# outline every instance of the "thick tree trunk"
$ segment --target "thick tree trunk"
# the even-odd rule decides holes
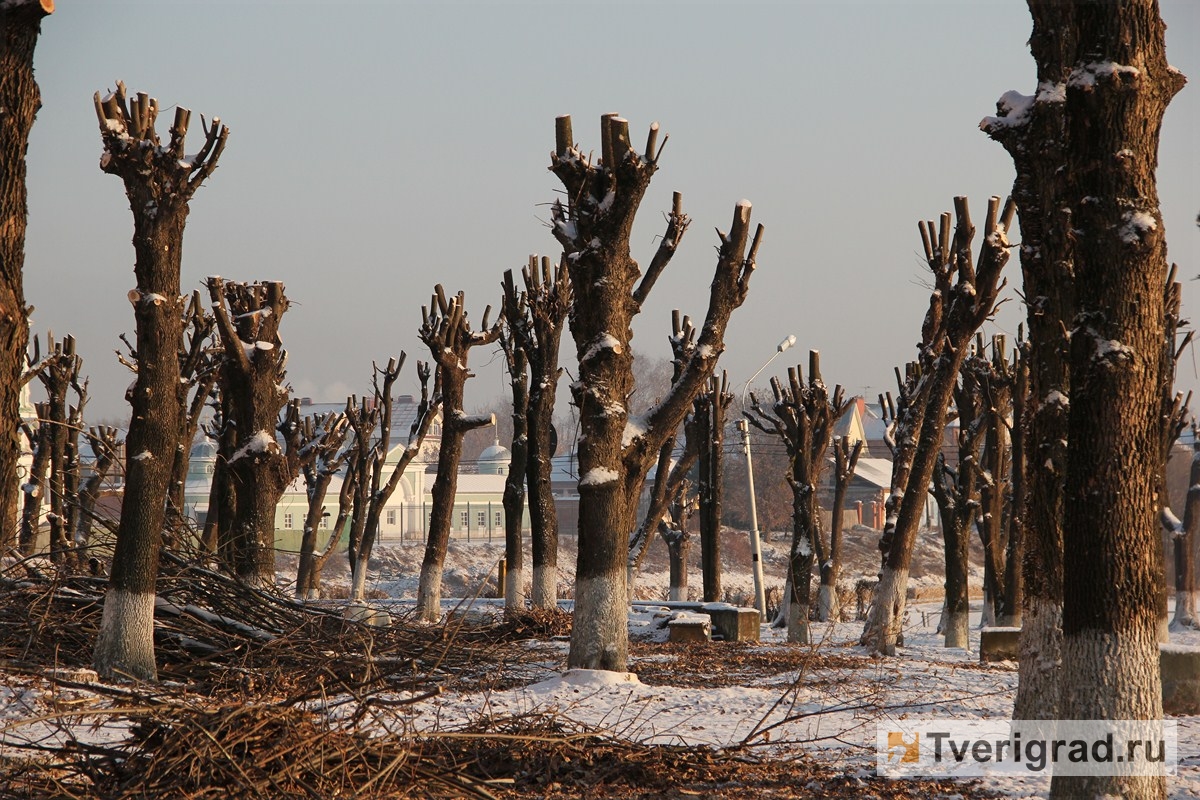
[[[1070,345],[1071,396],[1064,508],[1063,638],[1060,715],[1069,719],[1162,719],[1162,706],[1157,639],[1157,607],[1161,570],[1157,493],[1162,431],[1161,394],[1166,247],[1154,173],[1162,117],[1171,98],[1184,84],[1183,76],[1169,69],[1164,50],[1164,26],[1154,1],[1072,6],[1071,26],[1079,37],[1066,87],[1065,206],[1070,209],[1075,258],[1076,306]],[[1051,797],[1116,795],[1128,798],[1161,798],[1166,794],[1164,777],[1072,777],[1054,776]]]
[[[279,337],[279,326],[289,304],[281,282],[254,284],[225,283],[220,277],[209,277],[207,284],[225,356],[220,371],[221,396],[226,424],[233,432],[232,451],[225,459],[229,484],[221,514],[221,530],[228,538],[219,546],[229,572],[248,585],[267,586],[275,582],[275,510],[285,489],[298,474],[298,414],[285,434],[285,447],[280,447],[275,433],[280,424],[280,413],[288,399],[282,376],[287,357]],[[176,409],[175,422],[178,429],[182,410]]]
[[[162,145],[155,130],[158,102],[142,92],[127,102],[124,84],[118,83],[117,91],[102,99],[98,93],[93,97],[104,146],[101,170],[122,177],[133,214],[136,288],[128,293],[136,321],[137,377],[130,392],[131,420],[126,442],[126,481],[109,585],[94,654],[95,669],[105,678],[128,677],[152,681],[156,676],[153,641],[154,596],[171,464],[179,443],[177,386],[180,378],[177,349],[182,333],[182,305],[180,295],[180,268],[184,229],[193,193],[214,171],[229,132],[215,117],[205,131],[206,139],[198,154],[185,158],[185,142],[191,112],[177,105],[168,145]]]
[[[0,7],[0,107],[5,111],[0,116],[0,316],[0,555],[17,545],[19,482],[17,468],[22,452],[20,397],[28,340],[28,314],[23,287],[24,247],[27,223],[26,155],[29,137],[41,100],[33,69],[33,59],[43,17],[53,11],[53,0],[39,2],[7,3]]]
[[[186,204],[159,207],[155,215],[146,214],[139,183],[126,179],[134,214],[137,287],[131,295],[135,311],[138,370],[131,396],[131,424],[126,439],[126,481],[108,592],[94,654],[94,664],[101,676],[153,681],[157,677],[153,641],[153,607],[170,467],[178,443],[176,385],[179,379],[175,345],[182,333],[179,282],[182,238],[188,209]]]

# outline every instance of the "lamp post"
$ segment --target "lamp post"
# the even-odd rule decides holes
[[[743,417],[737,424],[742,435],[744,454],[746,458],[749,493],[749,505],[751,521],[750,544],[752,556],[753,576],[756,604],[761,620],[765,622],[766,608],[764,580],[761,553],[761,546],[758,522],[748,420],[745,419],[746,398],[749,388],[761,373],[771,364],[773,360],[796,343],[796,335],[789,335],[778,344],[776,351],[750,378],[746,383],[742,393],[741,406]]]

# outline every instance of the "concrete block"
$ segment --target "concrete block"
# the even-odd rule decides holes
[[[761,618],[757,609],[741,607],[726,603],[706,603],[700,609],[711,618],[713,630],[726,641],[758,641],[760,637]]]
[[[1012,627],[993,627],[982,629],[980,640],[980,660],[984,662],[1007,661],[1018,661],[1020,628]]]
[[[687,613],[681,613],[668,622],[669,642],[681,642],[710,641],[712,627],[710,618],[704,615]]]
[[[1193,716],[1200,714],[1200,647],[1169,644],[1160,644],[1160,664],[1164,713]]]

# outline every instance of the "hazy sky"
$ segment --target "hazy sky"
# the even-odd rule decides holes
[[[558,253],[545,221],[560,186],[548,169],[556,115],[572,113],[576,141],[598,151],[599,116],[616,111],[628,118],[635,143],[656,120],[670,139],[634,232],[635,257],[646,265],[664,228],[672,191],[680,191],[693,225],[634,327],[637,351],[664,357],[673,307],[702,318],[716,256],[716,227],[728,229],[736,201],[747,197],[766,232],[748,301],[731,319],[723,365],[738,384],[759,368],[786,334],[798,336],[797,348],[771,365],[778,373],[820,348],[826,381],[872,396],[892,386],[892,367],[913,358],[928,294],[916,222],[952,208],[952,196],[965,193],[981,221],[988,196],[1011,190],[1012,161],[976,127],[1009,88],[1032,94],[1036,74],[1026,43],[1032,25],[1023,1],[794,3],[782,4],[605,3],[105,2],[62,1],[43,25],[35,63],[43,100],[29,150],[30,214],[25,275],[35,332],[75,333],[92,383],[90,418],[127,416],[123,393],[132,378],[114,357],[119,333],[134,330],[126,293],[134,285],[131,217],[120,180],[99,171],[100,139],[91,97],[121,81],[158,99],[164,136],[175,103],[193,110],[189,153],[201,146],[198,115],[219,115],[232,131],[219,168],[193,199],[184,244],[183,288],[190,292],[212,273],[241,281],[283,280],[293,305],[281,325],[295,394],[329,402],[367,389],[371,362],[407,350],[411,363],[424,355],[415,333],[434,282],[465,293],[473,321],[498,300],[503,269],[519,270],[531,253]],[[1168,108],[1160,156],[1159,185],[1171,257],[1190,278],[1200,267],[1200,2],[1164,1],[1169,60],[1193,80]],[[505,391],[495,354],[477,351],[466,405],[481,408]],[[999,328],[1015,334],[1020,278],[1015,254]],[[1185,316],[1199,318],[1200,281],[1184,286]],[[1184,389],[1200,385],[1191,355],[1180,369]]]

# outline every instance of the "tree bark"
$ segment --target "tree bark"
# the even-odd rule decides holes
[[[28,212],[26,178],[27,174],[26,157],[30,132],[41,104],[40,93],[33,73],[33,59],[43,17],[53,11],[53,0],[41,2],[7,3],[0,7],[0,108],[5,110],[0,116],[0,316],[0,553],[6,553],[17,544],[20,485],[17,468],[22,452],[20,397],[28,340],[28,315],[23,286],[24,247]]]
[[[1160,555],[1156,494],[1163,420],[1160,411],[1164,325],[1163,289],[1167,276],[1166,247],[1154,172],[1163,113],[1185,81],[1166,61],[1163,24],[1154,0],[1069,5],[1068,29],[1077,43],[1068,60],[1072,70],[1065,80],[1064,207],[1069,210],[1074,253],[1076,313],[1069,322],[1071,393],[1063,516],[1063,631],[1060,717],[1070,719],[1162,719],[1157,630]],[[1056,775],[1051,783],[1051,797],[1115,795],[1127,798],[1159,798],[1165,795],[1164,777],[1071,777]]]

